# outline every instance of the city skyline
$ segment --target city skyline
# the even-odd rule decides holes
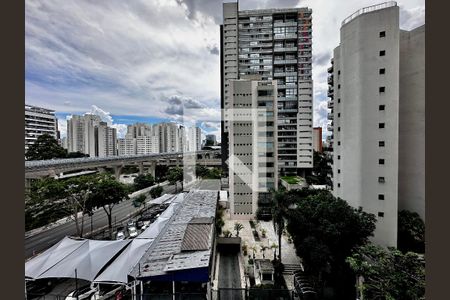
[[[220,140],[220,105],[219,26],[221,22],[222,0],[199,3],[198,1],[157,1],[143,4],[138,2],[128,3],[113,2],[92,4],[83,1],[58,3],[49,1],[26,2],[26,103],[55,110],[60,124],[66,122],[66,115],[87,113],[93,104],[109,114],[120,138],[121,129],[132,123],[152,120],[156,122],[181,120],[181,103],[194,110],[196,115],[188,116],[203,121],[214,129],[207,133],[214,133]],[[323,139],[327,134],[327,75],[326,71],[333,48],[338,42],[340,21],[361,7],[379,3],[375,1],[348,1],[344,4],[327,1],[249,1],[240,1],[240,9],[257,9],[279,7],[311,7],[313,11],[313,33],[314,126],[323,127]],[[424,1],[398,1],[400,8],[400,28],[411,29],[424,23]],[[107,19],[103,17],[106,8],[111,18]],[[60,125],[61,136],[65,135],[65,127]]]

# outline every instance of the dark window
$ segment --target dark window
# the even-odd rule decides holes
[[[341,156],[339,155],[338,154],[337,159],[340,160]]]
[[[383,141],[379,141],[379,147],[384,147],[385,146],[385,142]]]
[[[341,144],[341,142],[339,140],[338,143],[339,147]]]
[[[379,68],[379,74],[385,74],[385,68],[381,68],[380,70]]]
[[[379,105],[379,109],[380,111],[384,111],[385,109],[385,105]]]
[[[379,50],[379,56],[385,56],[386,51],[385,50],[381,50],[380,52]]]
[[[338,75],[340,75],[340,70],[338,70]]]
[[[342,173],[341,172],[340,168],[339,170],[338,168],[338,174]]]
[[[338,117],[340,117],[340,115],[342,114],[338,113]]]
[[[379,123],[379,128],[385,128],[385,123]]]
[[[378,217],[384,217],[384,212],[378,212]]]
[[[340,131],[340,127],[338,127],[338,131]]]
[[[381,183],[385,183],[385,178],[383,177],[378,177],[378,182]]]
[[[384,194],[378,194],[378,200],[384,200]]]
[[[338,89],[342,88],[341,87],[340,83],[339,85],[338,83]]]
[[[380,33],[379,31],[379,35],[380,39],[381,37],[385,37],[386,36],[386,32],[385,31],[381,31]]]
[[[384,165],[385,164],[385,160],[383,159],[379,159],[379,163],[380,165]]]
[[[340,187],[340,183],[338,183],[337,186]]]
[[[385,87],[379,87],[379,91],[380,93],[384,93],[385,91]]]
[[[338,97],[338,103],[342,102],[341,101],[340,97],[339,99]]]

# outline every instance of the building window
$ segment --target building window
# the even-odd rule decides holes
[[[381,38],[386,36],[386,32],[385,31],[381,31],[380,33],[379,31],[379,37]]]
[[[341,128],[339,127],[338,127],[338,128],[339,133]]]
[[[379,74],[385,74],[385,68],[380,68],[379,70]]]
[[[339,170],[338,168],[338,174],[342,173],[341,172],[340,168]]]
[[[379,127],[380,129],[385,128],[385,123],[379,123]]]
[[[386,51],[385,50],[381,50],[380,52],[379,50],[379,56],[385,56]]]
[[[385,87],[379,87],[379,91],[380,93],[384,93],[385,91]]]
[[[339,83],[338,85],[338,89],[340,89],[341,85]]]
[[[385,198],[384,199],[384,194],[378,194],[378,200],[384,200]]]
[[[383,159],[379,159],[379,163],[380,165],[384,165],[385,164],[385,160]]]
[[[379,105],[379,109],[380,111],[384,111],[385,109],[385,105]]]
[[[342,145],[341,144],[340,140],[339,142],[338,140],[338,146]]]
[[[383,141],[379,141],[379,147],[384,147],[385,146],[385,142]]]
[[[381,183],[385,183],[385,178],[383,177],[378,177],[378,182]]]
[[[338,103],[342,102],[341,101],[340,97],[339,99],[338,97]]]
[[[378,217],[384,217],[384,212],[378,212]]]
[[[341,186],[339,182],[337,185],[339,188]]]
[[[337,159],[340,160],[341,156],[339,155],[338,154]]]
[[[338,113],[338,119],[340,117],[341,113]]]

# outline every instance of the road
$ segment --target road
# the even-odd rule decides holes
[[[229,299],[238,300],[243,299],[241,290],[239,290],[241,287],[241,281],[239,267],[238,254],[234,253],[220,253],[219,272],[219,280],[218,284],[220,295],[220,299]],[[233,287],[236,290],[232,290]]]
[[[33,255],[33,253],[39,253],[49,248],[66,236],[75,235],[77,231],[73,220],[34,235],[25,239],[25,260]],[[113,209],[113,224],[115,219],[120,220],[124,218],[129,214],[137,210],[133,205],[131,200],[127,200],[115,205]],[[108,225],[107,215],[101,207],[93,214],[92,221],[93,228],[94,230]],[[85,216],[84,227],[83,233],[89,233],[91,226],[91,219],[89,216]],[[163,186],[164,193],[171,193],[175,192],[175,186]]]

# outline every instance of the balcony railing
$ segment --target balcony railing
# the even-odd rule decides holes
[[[397,6],[397,3],[394,1],[388,1],[390,2],[386,2],[379,4],[366,7],[363,8],[357,11],[342,21],[341,27],[342,26],[348,23],[360,15],[370,12],[386,8],[390,7]]]

